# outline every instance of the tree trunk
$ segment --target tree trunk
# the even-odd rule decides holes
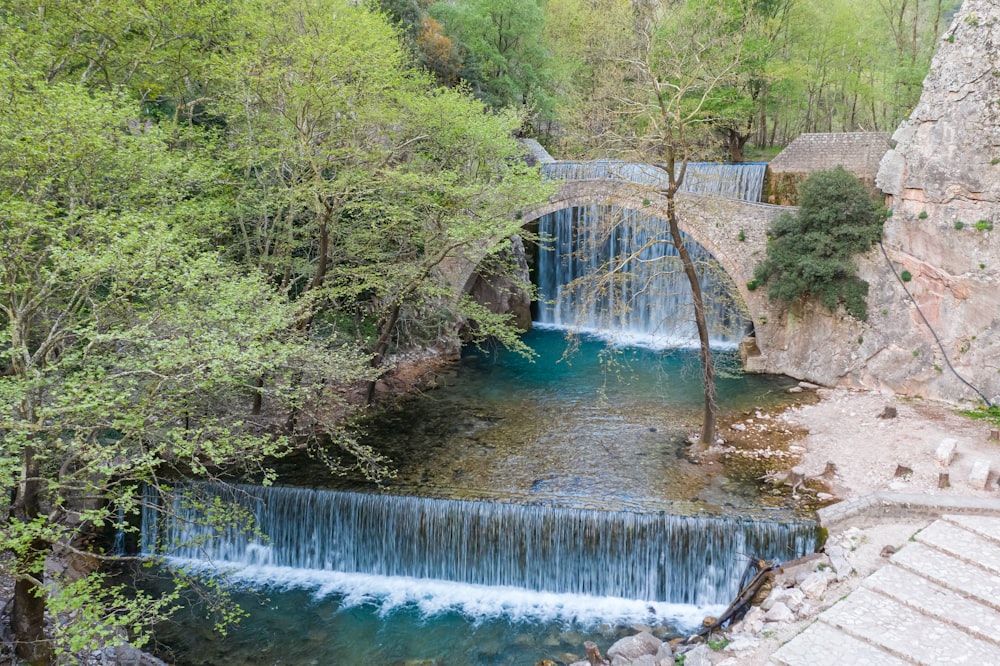
[[[381,366],[384,360],[392,335],[392,333],[398,320],[401,309],[401,303],[397,303],[390,312],[383,324],[381,328],[380,335],[373,349],[373,356],[371,362],[372,367],[377,368]],[[373,404],[376,384],[376,380],[373,379],[368,383],[366,395],[366,401],[368,405]]]
[[[11,624],[15,642],[15,650],[18,657],[33,666],[39,666],[52,663],[53,653],[44,631],[45,600],[39,585],[44,579],[45,554],[49,548],[49,544],[36,538],[20,557],[19,577],[15,580],[15,585],[11,616]],[[35,450],[29,446],[24,449],[22,457],[22,479],[10,511],[12,518],[24,522],[30,522],[40,515],[39,494],[41,487],[39,464],[35,457]]]
[[[251,415],[257,416],[261,414],[263,402],[264,384],[265,381],[263,376],[259,375],[255,380],[254,384],[255,390],[252,404]]]
[[[692,291],[696,325],[698,332],[703,379],[704,399],[703,423],[699,443],[702,450],[706,449],[714,442],[717,423],[717,411],[716,388],[714,380],[714,370],[703,294],[694,262],[683,241],[679,227],[676,209],[675,192],[668,192],[668,222],[673,244],[681,259],[684,271]]]

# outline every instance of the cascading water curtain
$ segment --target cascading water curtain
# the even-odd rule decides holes
[[[616,340],[660,347],[698,346],[691,291],[665,222],[630,210],[597,205],[556,211],[539,219],[539,233],[545,241],[539,252],[537,276],[539,291],[538,323],[597,334]],[[685,238],[685,244],[699,268],[700,282],[708,308],[707,315],[713,346],[731,348],[739,344],[750,328],[735,286],[720,265],[696,242]]]
[[[705,162],[692,162],[688,164],[681,190],[687,192],[755,202],[760,202],[762,195],[767,163],[744,163],[732,164]],[[632,163],[616,160],[599,160],[587,162],[556,162],[543,164],[543,171],[549,178],[571,180],[625,180],[639,184],[665,187],[669,184],[666,172],[662,168],[647,164]]]
[[[143,547],[184,559],[209,561],[228,567],[270,566],[439,580],[550,592],[695,604],[729,603],[749,555],[785,561],[815,550],[817,531],[814,522],[758,522],[742,518],[674,516],[662,513],[611,512],[278,487],[234,486],[205,483],[188,485],[182,492],[193,493],[193,501],[177,496],[158,520],[143,522]],[[208,513],[214,506],[253,514],[261,534],[211,528]]]

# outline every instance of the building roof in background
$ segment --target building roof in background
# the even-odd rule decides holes
[[[812,133],[802,134],[791,143],[768,164],[772,173],[798,173],[807,174],[814,171],[830,169],[839,165],[863,179],[873,181],[878,171],[881,158],[890,147],[889,135],[881,132],[852,132],[848,133]]]

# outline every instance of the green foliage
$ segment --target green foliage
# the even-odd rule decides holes
[[[972,226],[978,231],[992,231],[994,227],[990,221],[986,220],[979,220]]]
[[[925,211],[921,211],[918,216],[918,218],[922,220],[928,218],[928,213]]]
[[[954,227],[956,230],[960,230],[964,228],[965,224],[963,221],[959,220],[954,223]]]
[[[900,274],[900,279],[904,282],[910,282],[912,279],[912,274],[907,270],[903,270]]]
[[[338,389],[376,379],[374,364],[392,344],[455,338],[458,318],[475,316],[479,332],[518,347],[513,325],[457,298],[453,265],[460,258],[481,259],[521,226],[513,213],[547,197],[549,188],[523,163],[513,134],[523,123],[519,113],[492,113],[464,90],[438,90],[413,62],[386,18],[347,0],[134,3],[10,2],[0,14],[0,419],[0,486],[3,492],[0,550],[10,554],[4,570],[32,586],[55,619],[50,635],[60,656],[126,639],[141,644],[151,622],[178,606],[178,596],[129,595],[96,572],[49,578],[41,564],[56,542],[109,561],[85,535],[90,528],[119,527],[118,510],[133,520],[143,508],[142,484],[165,491],[173,479],[246,472],[270,482],[270,460],[327,434],[373,479],[389,473],[384,457],[344,435],[344,424],[357,410]],[[230,527],[225,507],[212,515],[220,530]],[[231,608],[218,616],[223,622],[238,618]]]
[[[881,236],[884,213],[873,201],[867,188],[853,175],[838,167],[834,170],[813,173],[801,186],[800,208],[796,214],[784,214],[774,221],[769,231],[767,257],[756,266],[754,279],[761,284],[767,284],[769,299],[788,304],[804,299],[816,299],[825,307],[832,309],[842,302],[850,315],[862,320],[868,318],[865,300],[869,284],[857,277],[853,259],[855,254],[867,251]]]
[[[1000,427],[1000,405],[995,404],[988,407],[981,406],[973,410],[962,410],[962,414],[971,418],[980,420],[984,420]]]
[[[445,28],[449,35],[464,46],[469,55],[462,77],[482,99],[494,108],[510,107],[531,109],[532,114],[551,119],[555,111],[549,56],[541,41],[544,15],[543,5],[536,0],[467,0],[459,3],[438,2],[430,5],[429,11]]]

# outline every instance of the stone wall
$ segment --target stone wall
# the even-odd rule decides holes
[[[876,248],[859,262],[862,276],[872,285],[868,300],[870,320],[863,325],[843,315],[808,306],[782,317],[780,334],[766,368],[829,385],[859,386],[954,400],[978,400],[978,395],[951,372],[947,362],[992,400],[1000,400],[1000,151],[1000,7],[995,0],[966,0],[939,46],[917,108],[893,135],[894,148],[883,157],[875,183],[888,195],[893,215],[886,224],[884,245],[892,266]],[[905,271],[912,277],[905,284],[895,277]],[[930,327],[905,292],[911,292]]]

